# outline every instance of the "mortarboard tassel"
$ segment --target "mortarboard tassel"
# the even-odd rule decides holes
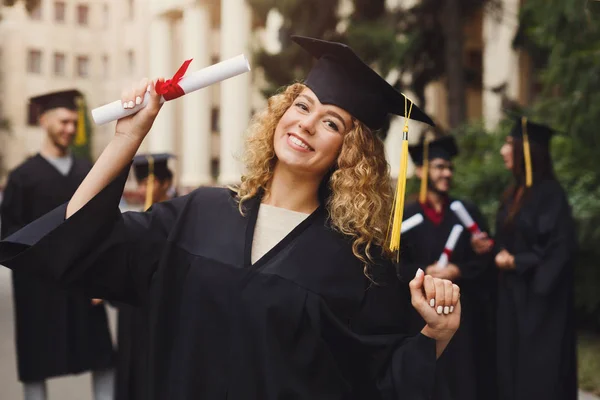
[[[144,211],[148,210],[152,206],[153,202],[153,197],[154,175],[154,160],[152,156],[147,156],[148,164],[148,172],[146,192]]]
[[[407,107],[407,100],[405,97],[405,118],[403,130],[401,160],[400,167],[393,204],[391,219],[391,235],[389,245],[389,250],[393,252],[400,249],[401,230],[404,208],[406,185],[406,179],[408,155],[408,134],[409,130],[408,123],[412,109],[412,100],[410,103],[410,108]],[[390,233],[390,226],[388,226],[388,236]]]
[[[423,146],[423,161],[421,182],[420,186],[419,201],[421,204],[425,204],[427,199],[428,178],[429,160],[429,144],[430,140],[425,135]]]
[[[85,104],[84,100],[79,96],[76,100],[78,111],[78,115],[77,130],[76,135],[74,141],[74,146],[82,146],[86,145],[87,140],[86,133],[86,128],[85,124],[86,120],[85,115]]]
[[[523,148],[525,165],[526,181],[526,187],[532,187],[532,172],[531,157],[529,139],[527,131],[527,118],[522,116],[522,122],[523,144]]]

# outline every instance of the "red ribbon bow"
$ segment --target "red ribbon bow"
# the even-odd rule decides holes
[[[184,62],[177,71],[172,78],[163,82],[159,81],[155,85],[156,92],[164,97],[164,99],[168,101],[183,96],[185,93],[181,87],[179,86],[179,82],[183,77],[187,70],[192,60],[193,59],[189,59]]]

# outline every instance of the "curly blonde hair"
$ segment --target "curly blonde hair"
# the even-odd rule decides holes
[[[367,127],[359,121],[354,121],[354,126],[344,137],[342,148],[332,172],[325,177],[329,195],[325,202],[332,228],[352,238],[352,252],[364,265],[366,276],[370,264],[374,263],[376,255],[372,254],[374,247],[384,248],[389,213],[391,208],[392,192],[389,176],[389,167],[385,158],[383,142]],[[246,171],[239,186],[235,188],[241,214],[243,212],[243,203],[256,195],[261,190],[268,192],[269,184],[273,176],[277,159],[274,148],[274,133],[279,120],[306,86],[300,83],[295,83],[287,87],[279,93],[269,98],[267,107],[255,115],[248,130],[243,159]]]

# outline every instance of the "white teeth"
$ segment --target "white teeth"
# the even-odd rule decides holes
[[[311,150],[311,148],[295,136],[290,136],[290,140],[295,144],[305,149],[310,150]]]

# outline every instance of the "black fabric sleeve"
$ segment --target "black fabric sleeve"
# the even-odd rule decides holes
[[[118,207],[127,175],[127,169],[76,213],[65,221],[66,203],[8,237],[0,243],[0,264],[12,269],[22,271],[38,278],[52,281],[66,288],[73,287],[83,288],[90,297],[94,297],[131,303],[140,303],[146,298],[151,278],[167,240],[168,233],[175,220],[178,210],[178,205],[185,201],[183,197],[171,202],[161,203],[144,213],[132,212],[121,214]]]

